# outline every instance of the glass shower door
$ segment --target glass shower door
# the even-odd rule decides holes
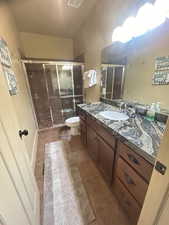
[[[73,66],[71,65],[66,64],[64,65],[57,65],[58,80],[60,89],[60,96],[62,107],[62,112],[64,120],[70,117],[74,116],[74,110],[75,112],[74,105],[74,97],[73,99],[74,93],[74,87],[73,76],[73,72],[72,70]]]
[[[48,96],[50,107],[51,114],[52,120],[53,125],[63,124],[64,122],[62,110],[62,103],[60,97],[59,80],[57,72],[57,66],[55,65],[44,65],[46,78],[47,82],[47,88]]]

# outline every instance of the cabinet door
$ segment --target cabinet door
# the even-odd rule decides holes
[[[87,148],[89,153],[91,157],[94,161],[98,161],[98,147],[97,136],[94,130],[92,129],[88,126],[87,127]]]
[[[99,160],[99,168],[102,173],[104,177],[108,182],[109,183],[111,183],[113,175],[113,171],[114,157],[114,151],[103,139],[99,138],[98,139],[98,144]]]
[[[80,123],[80,128],[81,136],[81,140],[84,146],[85,144],[86,146],[86,140],[87,142],[86,138],[87,140],[86,134],[87,136],[86,131],[86,124],[85,123],[81,118]]]

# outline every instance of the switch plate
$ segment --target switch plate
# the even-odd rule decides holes
[[[162,162],[157,161],[155,167],[156,170],[163,175],[165,174],[167,167],[161,163]]]

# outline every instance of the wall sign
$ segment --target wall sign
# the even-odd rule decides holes
[[[9,90],[10,95],[16,95],[17,93],[17,83],[15,75],[11,68],[5,67],[3,67],[4,72],[7,82]]]
[[[153,81],[153,84],[158,85],[165,85],[169,84],[169,56],[165,56],[163,57],[157,57],[156,60],[155,65],[155,69]]]
[[[17,83],[15,75],[12,69],[12,63],[10,54],[7,44],[4,39],[0,38],[0,62],[2,66],[5,78],[6,78],[7,83],[10,95],[16,95],[17,93]]]
[[[1,37],[0,40],[0,61],[3,65],[11,67],[12,64],[10,55],[8,47],[6,42]]]

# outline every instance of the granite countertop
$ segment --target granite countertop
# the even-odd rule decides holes
[[[142,116],[138,115],[137,114],[135,118],[126,120],[127,121],[115,121],[107,119],[100,115],[99,112],[104,111],[119,111],[119,108],[100,102],[96,103],[90,104],[82,104],[78,105],[78,107],[97,120],[105,127],[109,129],[113,134],[117,135],[120,139],[122,141],[135,151],[142,156],[151,163],[154,164],[159,148],[161,139],[163,135],[166,125],[164,123],[156,121],[149,121]]]

